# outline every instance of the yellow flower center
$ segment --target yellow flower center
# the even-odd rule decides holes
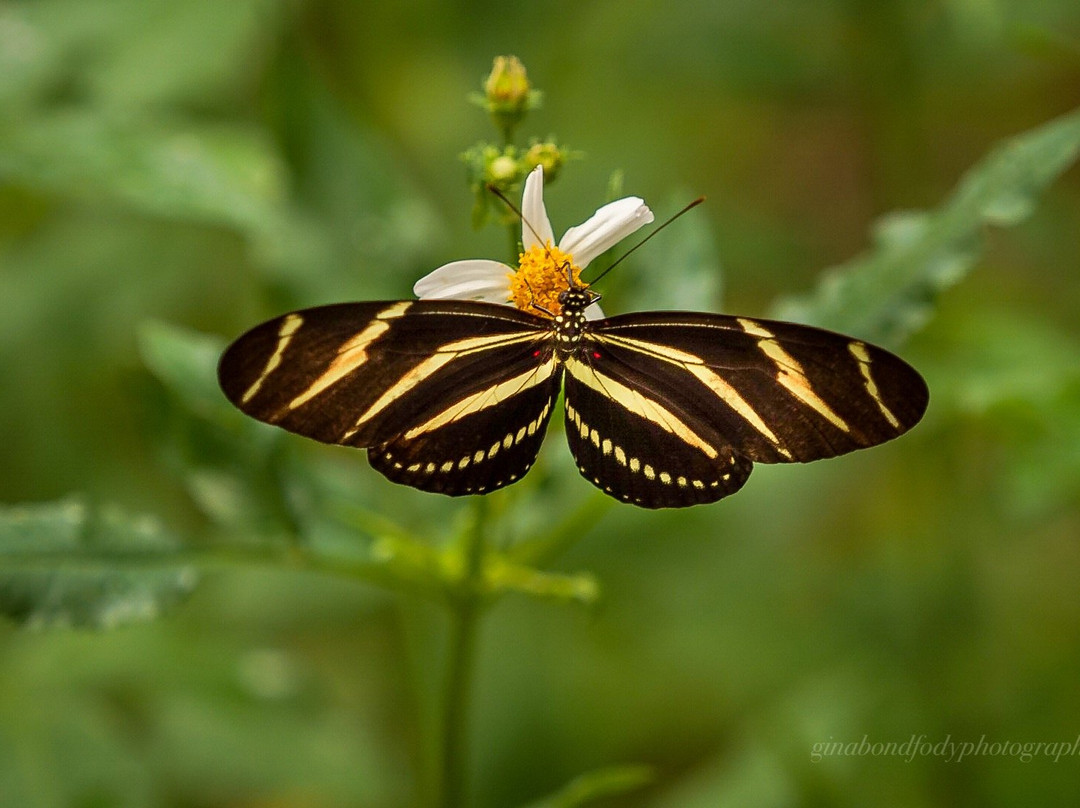
[[[519,268],[510,278],[510,299],[519,309],[543,316],[554,316],[561,312],[562,306],[558,299],[561,292],[569,290],[571,278],[575,285],[580,284],[581,269],[573,264],[572,256],[553,246],[535,245],[519,256]]]

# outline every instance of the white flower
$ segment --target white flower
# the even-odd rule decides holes
[[[535,314],[556,314],[560,311],[559,293],[569,288],[567,265],[574,283],[579,285],[581,271],[595,258],[624,238],[654,220],[653,214],[639,197],[627,197],[604,205],[582,224],[568,229],[556,246],[543,200],[543,168],[539,165],[526,177],[521,208],[523,217],[522,234],[523,251],[517,269],[493,260],[476,259],[456,261],[440,267],[414,284],[414,292],[420,299],[453,299],[476,300],[512,305]],[[593,303],[585,313],[592,320],[603,316],[598,305]]]

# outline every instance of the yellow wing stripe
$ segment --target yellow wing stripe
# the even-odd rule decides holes
[[[422,383],[444,367],[461,357],[493,348],[543,339],[543,334],[528,333],[516,335],[503,334],[468,338],[448,343],[440,347],[429,357],[412,368],[390,387],[361,415],[350,429],[340,437],[339,442],[345,442],[371,420],[382,412],[397,399]]]
[[[304,392],[297,396],[289,403],[288,408],[293,409],[301,406],[316,396],[352,373],[369,360],[367,348],[390,328],[390,324],[386,321],[403,315],[412,304],[408,301],[402,301],[394,304],[379,312],[366,328],[342,344],[330,365]]]
[[[566,360],[566,371],[575,379],[604,396],[609,397],[631,412],[651,422],[680,439],[687,444],[699,449],[711,459],[715,459],[718,455],[717,450],[673,413],[656,401],[606,375],[599,372],[585,363],[571,357]],[[600,442],[598,437],[593,441],[598,447]]]
[[[554,354],[548,361],[539,367],[498,383],[458,401],[432,418],[405,433],[404,438],[410,440],[420,435],[437,429],[479,411],[499,404],[516,394],[547,381],[558,367]],[[534,421],[522,429],[530,435],[535,433],[539,425]],[[519,434],[514,442],[518,442],[524,438],[524,434]]]
[[[758,347],[773,363],[777,371],[777,382],[839,429],[849,433],[850,427],[813,389],[801,364],[782,347],[774,335],[757,322],[742,318],[737,318],[739,323],[747,334],[758,337]]]
[[[280,364],[284,353],[296,332],[303,323],[303,318],[299,315],[294,313],[285,316],[278,332],[278,341],[274,351],[268,360],[262,372],[240,399],[242,404],[247,404],[258,392],[264,382]]]
[[[868,393],[872,397],[887,420],[894,429],[900,429],[900,422],[884,403],[879,390],[871,374],[871,359],[865,345],[861,342],[853,341],[848,346],[850,352],[859,363],[861,373],[864,379],[865,387]]]
[[[595,335],[596,340],[603,343],[620,344],[624,346],[678,366],[697,378],[704,384],[742,418],[774,445],[780,454],[791,460],[790,453],[757,412],[734,387],[714,371],[705,365],[703,360],[695,355],[677,350],[670,347],[632,338],[609,335]]]

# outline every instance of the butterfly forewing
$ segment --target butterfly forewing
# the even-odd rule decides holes
[[[458,452],[455,436],[462,434],[461,423],[483,421],[490,428],[514,421],[516,406],[531,389],[541,387],[547,396],[559,384],[544,321],[511,308],[461,301],[344,304],[303,310],[269,321],[243,335],[226,350],[219,367],[219,379],[225,393],[236,406],[253,417],[323,442],[368,447],[421,438],[415,446]],[[443,465],[449,458],[442,455],[423,459]],[[500,440],[509,427],[498,426]]]
[[[901,435],[921,418],[928,401],[927,387],[917,372],[893,354],[860,341],[820,329],[787,323],[705,314],[648,312],[615,317],[598,323],[589,337],[592,362],[601,371],[610,368],[627,376],[629,385],[663,391],[672,406],[682,412],[705,433],[718,433],[734,451],[756,462],[801,462],[829,457],[881,443]]]

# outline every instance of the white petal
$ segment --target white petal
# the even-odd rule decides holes
[[[440,288],[437,292],[422,296],[424,300],[443,299],[472,300],[480,300],[499,303],[509,303],[508,284],[504,281],[495,282],[485,281],[467,281],[459,284],[451,285]]]
[[[596,320],[603,319],[605,315],[598,302],[589,305],[584,312],[586,319],[591,321]]]
[[[540,164],[525,179],[522,201],[522,242],[525,252],[534,246],[543,246],[547,243],[554,244],[554,235],[543,200],[543,169]]]
[[[502,295],[495,302],[506,302],[509,298],[509,277],[515,271],[506,265],[496,261],[484,259],[472,259],[457,261],[441,266],[416,282],[413,288],[414,294],[421,299],[478,299],[491,300],[490,294]]]
[[[594,215],[580,225],[568,229],[559,244],[559,249],[572,255],[575,264],[583,269],[596,257],[641,227],[653,221],[653,214],[639,197],[627,197],[610,203],[597,210]]]

